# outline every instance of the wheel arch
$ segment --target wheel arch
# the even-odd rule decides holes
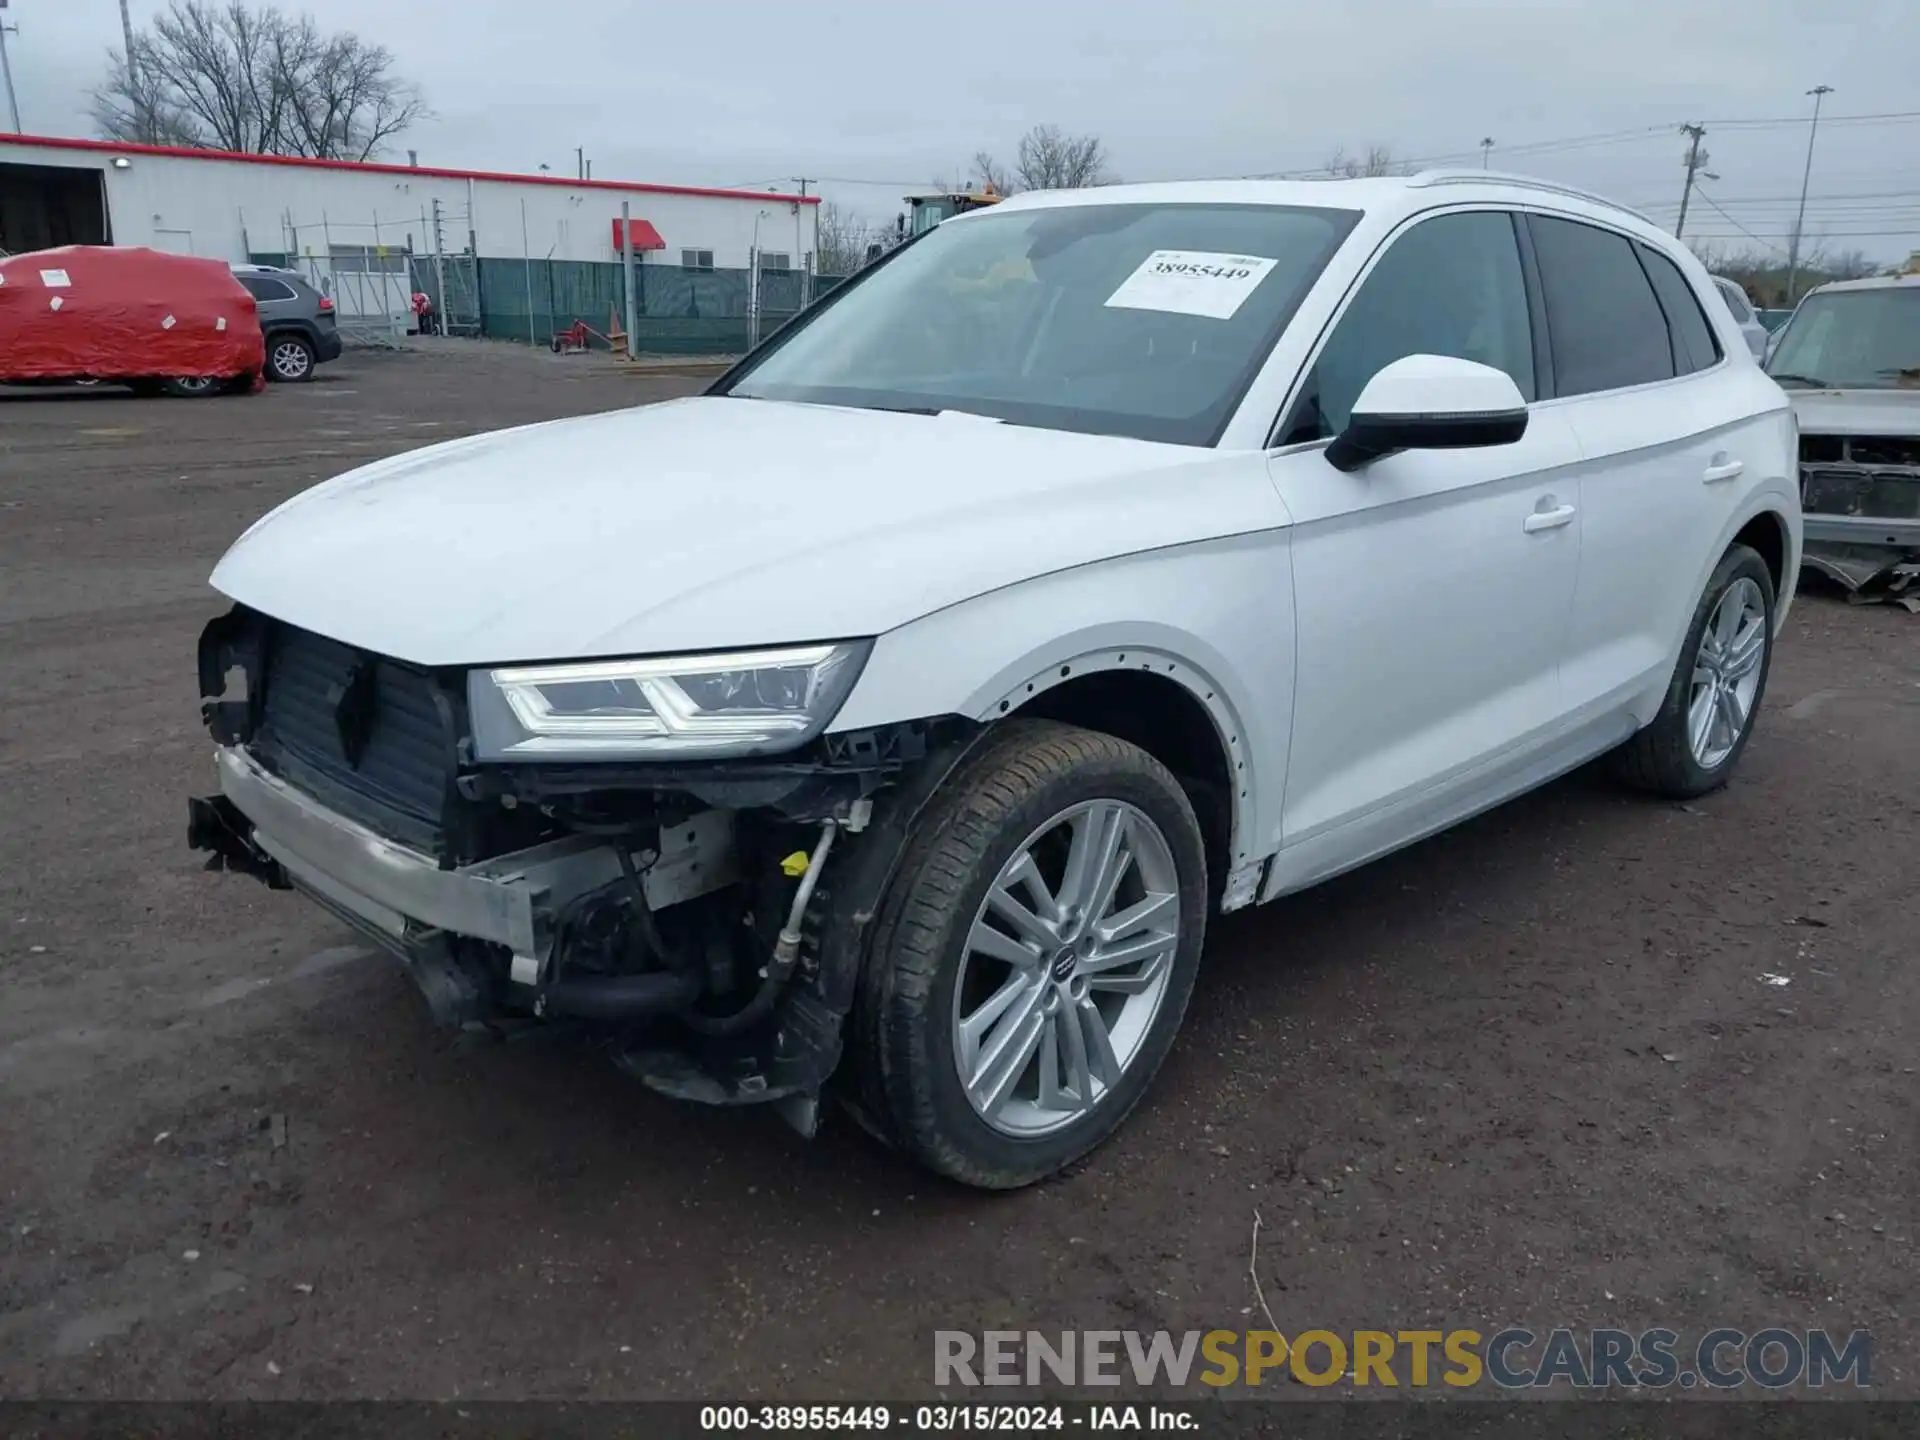
[[[1235,908],[1253,898],[1251,879],[1229,892],[1228,879],[1251,865],[1252,805],[1257,755],[1226,686],[1216,676],[1217,665],[1198,664],[1181,652],[1192,647],[1191,637],[1176,651],[1165,637],[1130,642],[1117,638],[1098,646],[1058,647],[1040,663],[1033,656],[976,693],[970,716],[988,724],[1013,717],[1049,719],[1108,734],[1138,746],[1172,771],[1187,793],[1207,839],[1211,891],[1224,908]]]

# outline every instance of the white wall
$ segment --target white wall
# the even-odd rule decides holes
[[[421,170],[339,169],[125,152],[127,168],[114,168],[115,151],[17,143],[0,137],[0,161],[99,170],[105,177],[113,241],[239,261],[254,253],[289,249],[287,221],[295,225],[299,252],[324,256],[328,244],[376,244],[429,250],[431,202],[440,201],[444,242],[449,252],[465,248],[470,223],[480,256],[615,261],[611,227],[626,199],[635,218],[650,221],[668,245],[651,261],[678,265],[682,248],[712,250],[718,267],[745,266],[756,234],[762,250],[787,252],[796,268],[814,247],[817,209],[774,194],[763,200],[633,189],[598,180],[590,185],[536,181],[473,180]]]

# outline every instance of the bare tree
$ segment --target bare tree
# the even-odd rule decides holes
[[[1412,165],[1396,158],[1389,147],[1371,144],[1361,157],[1349,156],[1344,147],[1335,150],[1322,168],[1327,176],[1338,178],[1358,178],[1401,175],[1411,173]]]
[[[1079,188],[1112,183],[1106,149],[1099,137],[1091,135],[1070,136],[1052,123],[1033,126],[1019,141],[1015,166],[1020,188],[1031,190]]]
[[[975,188],[992,191],[1004,195],[1013,194],[1019,187],[1016,180],[1001,167],[991,154],[983,150],[975,154],[970,175],[970,182]]]
[[[396,75],[391,53],[350,33],[323,34],[310,16],[293,16],[270,5],[237,0],[174,0],[146,32],[135,37],[131,67],[125,56],[111,55],[108,77],[91,97],[94,120],[106,138],[160,141],[245,152],[365,161],[428,113],[416,87]]]
[[[112,52],[108,78],[92,96],[92,112],[103,136],[145,144],[184,146],[196,143],[195,123],[175,103],[145,55],[146,45],[136,38],[131,69],[125,56]]]
[[[839,276],[850,275],[864,265],[869,245],[881,238],[881,232],[866,221],[831,202],[823,202],[818,209],[815,254],[816,271],[821,274]]]
[[[1860,279],[1880,274],[1884,268],[1883,262],[1874,261],[1861,249],[1850,249],[1833,253],[1822,260],[1818,267],[1826,279],[1840,281]]]

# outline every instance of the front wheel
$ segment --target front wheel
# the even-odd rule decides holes
[[[1722,557],[1700,598],[1663,703],[1653,720],[1611,757],[1615,774],[1630,786],[1671,799],[1689,799],[1725,786],[1750,737],[1770,670],[1775,604],[1773,579],[1762,557],[1750,547],[1735,543]]]
[[[884,1137],[939,1173],[972,1185],[1003,1190],[1040,1180],[1090,1151],[1116,1130],[1151,1081],[1179,1028],[1198,966],[1207,919],[1205,846],[1192,808],[1177,779],[1143,750],[1110,736],[1051,723],[1012,721],[951,777],[921,819],[881,912],[861,998],[856,1047],[863,1116]]]

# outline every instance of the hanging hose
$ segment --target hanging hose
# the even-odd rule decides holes
[[[795,894],[785,927],[781,931],[760,986],[743,1008],[723,1017],[710,1017],[688,1008],[677,1016],[681,1022],[702,1035],[719,1036],[735,1034],[748,1029],[769,1014],[797,963],[802,939],[801,924],[838,829],[836,821],[826,819]],[[639,902],[644,906],[645,898],[642,892]]]

